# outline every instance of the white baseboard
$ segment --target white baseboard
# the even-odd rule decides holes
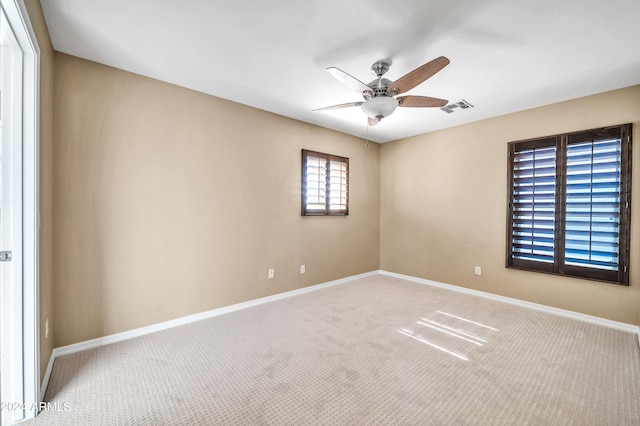
[[[44,401],[46,391],[48,386],[52,371],[56,355],[55,352],[55,348],[54,348],[51,355],[41,384],[39,398],[40,402]]]
[[[637,334],[640,340],[640,328],[631,324],[623,323],[594,316],[544,305],[481,291],[434,281],[381,270],[380,274],[397,278],[418,283],[442,288],[507,303],[529,308],[557,315],[612,328],[623,331]]]
[[[49,382],[54,363],[57,357],[74,353],[126,340],[175,327],[247,308],[345,283],[370,276],[383,275],[418,283],[433,286],[486,298],[546,312],[570,318],[637,334],[640,346],[640,327],[571,311],[561,309],[485,292],[396,273],[381,270],[377,270],[282,293],[207,311],[148,326],[85,341],[56,348],[52,352],[41,387],[41,399],[43,399]]]
[[[152,333],[210,318],[228,313],[306,293],[341,284],[362,278],[380,274],[377,270],[311,286],[257,299],[252,300],[199,313],[152,325],[68,345],[53,349],[41,387],[41,401],[44,397],[48,385],[55,360],[58,357],[130,339]]]

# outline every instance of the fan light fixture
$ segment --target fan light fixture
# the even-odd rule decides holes
[[[379,97],[374,97],[365,101],[361,106],[362,109],[367,116],[367,117],[376,118],[379,120],[390,115],[394,112],[398,105],[398,100],[393,97],[389,96],[377,96]]]

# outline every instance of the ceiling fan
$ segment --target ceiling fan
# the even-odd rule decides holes
[[[362,94],[364,101],[346,103],[317,109],[312,111],[322,111],[349,107],[360,106],[367,116],[370,126],[376,125],[384,118],[392,114],[398,106],[403,107],[442,107],[448,104],[447,100],[430,97],[409,95],[403,96],[397,96],[412,89],[434,75],[450,63],[448,58],[441,56],[413,70],[394,82],[382,77],[388,71],[391,64],[391,60],[381,60],[376,62],[371,66],[371,70],[378,78],[366,84],[337,68],[331,66],[326,70],[334,77],[346,86]]]

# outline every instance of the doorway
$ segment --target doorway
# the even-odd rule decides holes
[[[39,390],[38,295],[38,232],[37,228],[38,170],[37,143],[38,127],[38,47],[22,0],[2,0],[0,11],[0,278],[0,396],[3,406],[0,418],[0,425],[9,425],[35,416],[40,399]]]

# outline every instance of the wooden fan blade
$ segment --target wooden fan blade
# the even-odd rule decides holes
[[[443,99],[421,96],[410,96],[405,96],[396,98],[398,101],[400,107],[442,107],[447,105],[448,101]]]
[[[336,109],[350,107],[359,106],[363,104],[363,102],[353,102],[349,103],[341,104],[320,108],[312,110],[313,111],[322,111]]]
[[[364,83],[350,75],[339,69],[334,67],[330,67],[326,69],[331,75],[343,84],[349,88],[354,90],[360,93],[369,92],[373,95],[373,90],[368,86]]]
[[[387,91],[389,95],[394,96],[398,94],[405,93],[423,82],[434,75],[450,63],[449,59],[441,56],[423,65],[408,73],[399,79],[392,83]]]
[[[374,126],[378,124],[379,122],[380,121],[376,118],[368,117],[368,122],[369,126]]]

